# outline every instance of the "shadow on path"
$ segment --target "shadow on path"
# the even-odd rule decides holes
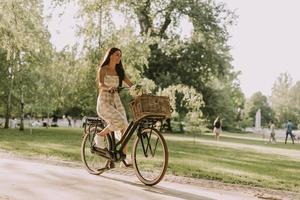
[[[148,186],[141,184],[129,181],[119,178],[112,177],[104,175],[101,175],[103,178],[115,181],[122,182],[122,183],[134,186],[141,188],[146,191],[162,195],[179,198],[193,200],[216,200],[211,198],[195,194],[168,188],[160,186]]]

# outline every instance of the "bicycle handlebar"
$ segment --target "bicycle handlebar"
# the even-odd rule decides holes
[[[108,90],[109,94],[110,93],[118,92],[118,93],[124,89],[129,89],[129,87],[118,87],[113,90]]]
[[[125,89],[129,89],[129,87],[117,87],[117,92],[119,92]]]

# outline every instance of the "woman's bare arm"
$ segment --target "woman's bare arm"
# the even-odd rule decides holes
[[[125,74],[124,82],[130,87],[134,85],[133,84],[129,79],[127,75]]]
[[[111,88],[105,84],[104,81],[104,77],[106,72],[104,68],[102,68],[104,67],[100,68],[98,72],[99,74],[100,79],[98,85],[99,83],[99,88],[104,90],[108,90]]]

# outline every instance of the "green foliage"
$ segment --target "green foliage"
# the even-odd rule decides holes
[[[295,100],[297,99],[297,93],[294,91],[298,89],[296,84],[292,89],[292,80],[289,74],[287,73],[282,73],[278,78],[274,84],[272,90],[272,94],[270,98],[271,104],[272,104],[272,108],[275,112],[276,114],[275,116],[279,124],[281,125],[287,122],[287,120],[291,120],[295,123],[297,123],[297,118],[299,118],[299,113],[296,112],[299,105]]]
[[[123,54],[122,61],[127,74],[134,83],[143,83],[150,82],[155,83],[154,92],[163,92],[172,95],[174,107],[174,119],[189,122],[192,126],[210,124],[216,115],[222,114],[227,128],[236,127],[239,116],[238,109],[243,106],[244,98],[237,81],[238,73],[234,72],[231,63],[230,49],[227,43],[228,37],[227,28],[234,23],[236,16],[221,3],[185,0],[165,1],[158,0],[152,1],[130,1],[126,0],[110,1],[105,0],[101,1],[95,0],[88,1],[76,0],[80,9],[77,16],[82,23],[78,30],[78,34],[84,38],[84,48],[82,52],[75,48],[66,48],[60,52],[54,52],[49,43],[49,35],[42,23],[41,2],[36,0],[31,0],[15,6],[15,2],[5,4],[6,8],[16,9],[9,13],[9,20],[13,21],[15,11],[20,11],[20,23],[27,35],[19,35],[18,27],[12,28],[7,26],[6,22],[1,23],[2,31],[0,35],[1,42],[12,34],[16,34],[9,39],[13,44],[20,40],[19,46],[13,45],[4,49],[11,58],[14,53],[18,59],[11,59],[12,65],[16,68],[19,60],[22,64],[22,71],[17,73],[22,79],[16,83],[25,95],[25,111],[51,115],[55,111],[61,113],[72,113],[76,115],[96,115],[95,109],[98,90],[95,82],[98,65],[106,50],[113,46],[119,47]],[[189,38],[181,39],[179,31],[182,18],[188,19],[193,24],[193,30]],[[124,26],[116,27],[112,20],[112,11],[120,11],[124,16]],[[55,0],[54,5],[59,6],[70,1]],[[126,105],[131,98],[126,94],[122,94]],[[13,93],[12,97],[17,99],[21,96],[12,88]],[[25,9],[33,9],[31,13],[25,13]]]
[[[300,81],[298,81],[291,87],[290,92],[291,99],[290,97],[290,102],[292,105],[291,111],[293,116],[296,116],[296,119],[298,119],[293,122],[299,124],[300,124]]]
[[[4,116],[4,109],[5,111],[4,105],[7,105],[8,97],[8,89],[11,83],[11,78],[9,72],[9,61],[5,58],[7,58],[7,54],[5,50],[1,48],[0,49],[0,78],[1,76],[0,83],[0,101],[1,103],[0,110],[1,108],[0,115],[2,117]],[[2,110],[3,112],[1,112]]]
[[[39,0],[32,0],[24,1],[13,0],[9,1],[5,1],[1,2],[0,7],[1,12],[0,19],[0,43],[2,48],[7,50],[7,57],[11,60],[13,55],[17,50],[27,52],[25,53],[35,54],[45,47],[44,45],[49,46],[48,40],[50,36],[45,28],[43,23],[42,12],[42,2]]]
[[[79,16],[84,19],[85,25],[80,28],[80,32],[85,38],[86,44],[89,50],[88,57],[91,66],[97,64],[100,57],[104,54],[104,50],[112,46],[119,46],[123,51],[123,63],[125,64],[127,73],[131,76],[134,82],[139,83],[144,76],[155,82],[162,90],[174,85],[183,84],[194,89],[201,97],[205,102],[205,106],[212,108],[217,108],[221,106],[216,101],[212,101],[207,97],[215,90],[212,84],[208,87],[209,83],[215,79],[226,79],[226,83],[229,85],[236,80],[230,63],[231,59],[229,52],[229,48],[226,44],[228,38],[227,27],[234,22],[235,16],[222,3],[195,1],[159,1],[161,0],[142,2],[144,1],[130,1],[122,0],[114,2],[104,1],[100,6],[99,1],[90,1],[87,3],[80,0],[79,2],[81,10]],[[180,26],[180,20],[186,16],[192,23],[194,30],[190,39],[186,40],[181,39],[178,32],[174,31]],[[122,28],[116,29],[113,24],[110,17],[113,9],[121,11],[124,15],[126,25]],[[214,109],[206,109],[202,105],[203,114],[198,115],[202,121],[206,118],[212,121],[215,114],[210,112]],[[238,110],[233,107],[238,105],[229,99],[221,103],[223,107],[229,107],[229,110]],[[191,108],[177,107],[175,112],[179,113],[182,120]],[[234,121],[236,113],[230,112],[228,124]],[[239,93],[231,92],[230,94],[238,99],[243,99]],[[229,90],[239,91],[239,86],[228,86]],[[137,23],[138,22],[140,34],[135,33]],[[91,68],[91,79],[94,72],[93,66]],[[177,99],[182,98],[178,92]],[[235,78],[224,78],[230,76]]]
[[[202,133],[208,129],[206,129],[207,123],[203,118],[203,114],[201,112],[197,112],[193,111],[194,112],[188,112],[184,119],[184,122],[185,130],[191,133]]]
[[[253,94],[250,99],[246,102],[245,109],[246,114],[247,112],[247,116],[245,116],[248,120],[251,119],[252,119],[251,126],[255,123],[255,116],[258,109],[261,109],[261,124],[266,127],[268,126],[271,120],[275,120],[275,114],[271,107],[270,106],[268,100],[269,99],[260,92],[256,92],[258,93]]]
[[[205,116],[208,116],[210,127],[213,125],[213,122],[217,116],[220,116],[222,120],[222,125],[223,129],[237,129],[241,128],[239,124],[241,120],[241,115],[240,111],[244,106],[245,97],[240,88],[239,83],[235,79],[237,75],[232,74],[232,75],[226,77],[220,80],[216,79],[208,84],[206,90],[204,90],[204,98],[205,102],[213,102],[204,107],[203,112]]]
[[[157,85],[162,88],[167,88],[171,85],[183,84],[193,88],[201,95],[205,103],[201,110],[202,121],[206,118],[211,122],[218,114],[223,113],[228,129],[236,126],[235,122],[238,114],[237,112],[238,108],[243,106],[244,97],[238,84],[236,84],[237,74],[231,70],[234,68],[230,65],[231,57],[229,53],[229,48],[226,44],[228,37],[226,27],[234,22],[234,17],[232,13],[225,8],[223,4],[216,4],[212,2],[189,1],[185,2],[181,1],[175,1],[165,2],[160,6],[161,1],[152,1],[147,4],[139,3],[134,3],[133,9],[138,19],[142,35],[149,35],[157,41],[149,46],[151,51],[149,59],[149,63],[144,72],[144,76],[154,80]],[[177,27],[182,17],[188,17],[193,24],[194,30],[191,37],[187,40],[182,40],[178,33],[172,32],[172,28]],[[217,80],[227,86],[223,89],[218,88],[214,84]],[[182,117],[188,113],[188,108],[181,108],[179,112]],[[153,13],[159,13],[157,16]]]
[[[172,85],[166,88],[158,90],[157,95],[169,96],[171,105],[173,109],[172,115],[173,119],[179,121],[179,122],[184,121],[185,125],[189,127],[189,131],[201,131],[206,124],[205,123],[201,109],[205,105],[201,94],[200,94],[192,87],[187,86],[185,85],[180,84],[176,85]]]
[[[42,2],[37,0],[19,1],[14,0],[10,1],[3,1],[0,5],[0,41],[1,51],[6,54],[6,61],[2,62],[5,66],[2,80],[6,82],[4,90],[4,102],[6,122],[11,115],[18,115],[22,118],[24,115],[24,105],[27,106],[27,102],[31,102],[36,90],[36,75],[40,73],[36,70],[38,66],[47,66],[52,49],[49,41],[50,35],[44,25],[42,14]],[[1,57],[1,61],[4,61],[3,57]]]

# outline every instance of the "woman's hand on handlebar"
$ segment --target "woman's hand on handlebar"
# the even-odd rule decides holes
[[[119,92],[125,89],[129,89],[131,87],[128,87],[124,86],[126,87],[123,86],[121,87],[117,87],[117,92]]]
[[[109,93],[113,93],[119,90],[117,89],[119,88],[114,87],[110,87],[109,89],[108,87],[108,91]]]
[[[108,90],[110,93],[119,92],[123,90],[124,89],[129,89],[129,87],[110,87]]]

